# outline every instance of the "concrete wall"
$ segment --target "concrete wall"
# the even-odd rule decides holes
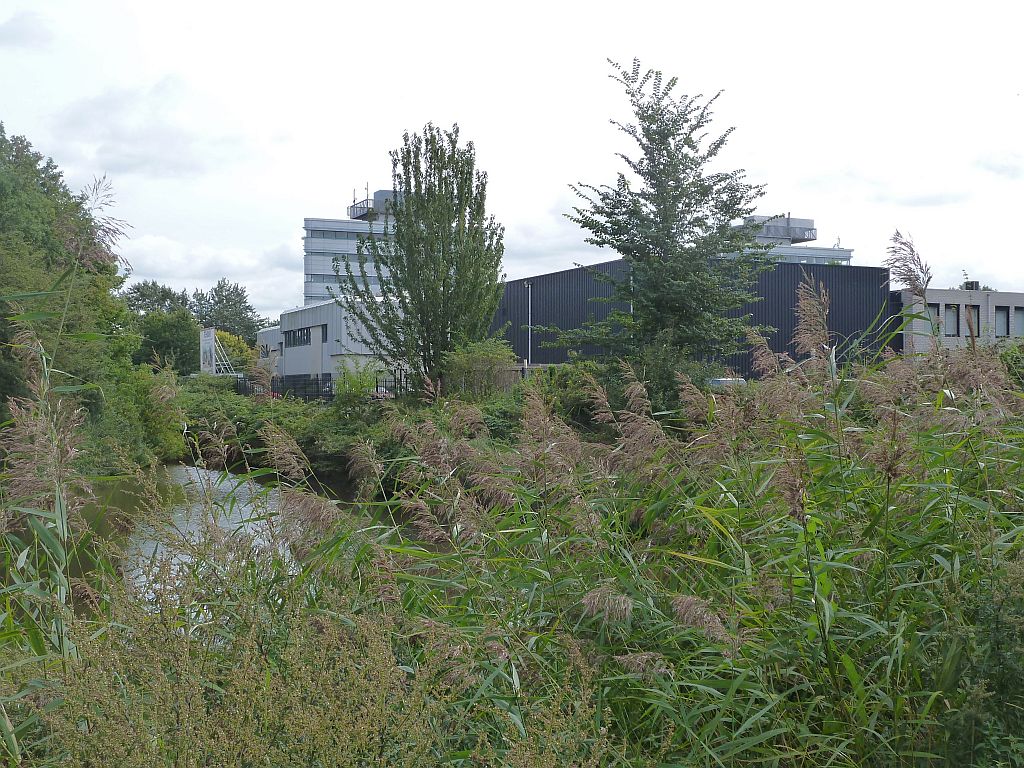
[[[304,283],[303,290],[304,304],[309,305],[331,298],[326,286],[335,286],[333,262],[336,257],[343,261],[352,261],[354,269],[358,274],[357,248],[360,237],[366,237],[371,230],[376,234],[382,233],[384,225],[360,220],[338,219],[306,218],[304,222],[305,235],[303,239],[304,263]],[[311,236],[315,233],[325,232],[344,236],[340,238],[334,237]],[[367,262],[368,275],[375,275],[372,262]],[[325,275],[331,278],[325,281],[321,276]]]
[[[261,364],[269,368],[277,375],[284,376],[337,374],[340,365],[348,367],[364,364],[373,358],[369,348],[352,337],[356,321],[332,300],[282,312],[280,327],[260,330],[256,338],[261,357]],[[288,347],[284,346],[285,332],[310,329],[310,344]]]
[[[937,335],[940,345],[947,348],[961,347],[970,344],[970,333],[967,319],[969,306],[977,306],[980,323],[976,331],[978,341],[989,344],[1015,343],[1024,340],[1024,292],[974,291],[943,289],[928,289],[926,302],[933,307],[928,311],[919,300],[908,291],[897,292],[899,302],[907,314],[916,314],[922,317],[910,321],[903,334],[904,352],[926,352],[933,344],[933,333]],[[997,327],[997,308],[1007,308],[1009,321],[1009,335],[1002,335],[1006,329]],[[927,318],[938,309],[938,318],[934,326]],[[959,323],[946,323],[947,318],[958,319]],[[946,311],[950,307],[956,307],[955,315]]]

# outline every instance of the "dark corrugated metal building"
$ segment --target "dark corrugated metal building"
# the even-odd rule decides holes
[[[759,275],[756,291],[761,300],[737,310],[735,314],[750,314],[754,326],[768,326],[777,330],[766,337],[773,351],[795,355],[792,344],[796,323],[797,289],[805,274],[824,286],[830,297],[829,328],[841,354],[855,345],[878,348],[879,328],[890,314],[889,272],[887,268],[824,264],[804,264],[781,262]],[[568,349],[543,347],[553,335],[534,331],[531,344],[527,325],[556,327],[565,330],[580,328],[588,319],[601,320],[614,308],[628,308],[623,304],[606,301],[613,293],[613,286],[599,277],[604,274],[621,279],[627,269],[622,259],[508,282],[494,321],[494,329],[505,328],[504,334],[520,359],[530,358],[532,364],[564,363],[568,358]],[[751,374],[750,354],[730,356],[724,363],[744,377]],[[600,354],[601,350],[583,348],[582,355]]]
[[[554,334],[534,331],[531,338],[527,327],[553,327],[565,330],[579,329],[589,320],[603,321],[614,308],[628,309],[628,305],[607,301],[614,293],[613,285],[601,278],[622,279],[626,273],[625,263],[621,259],[585,267],[580,267],[507,282],[492,327],[494,331],[504,329],[504,336],[511,344],[520,360],[530,359],[531,364],[548,364],[565,362],[568,358],[568,350],[564,348],[548,348],[543,345],[554,340]],[[586,356],[601,354],[601,350],[593,347],[585,347],[579,351]]]
[[[797,290],[805,275],[823,286],[829,297],[828,325],[832,343],[836,345],[839,357],[843,358],[856,348],[878,350],[882,328],[890,314],[889,270],[883,267],[818,264],[805,264],[782,262],[759,275],[756,291],[761,300],[731,314],[752,316],[751,324],[776,329],[765,336],[773,351],[797,357],[792,343],[796,327]],[[750,354],[730,356],[726,364],[744,376],[751,374]]]

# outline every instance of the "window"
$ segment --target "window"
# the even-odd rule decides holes
[[[940,305],[937,303],[930,303],[927,306],[928,316],[934,328],[938,327],[940,323]]]
[[[311,342],[311,328],[303,328],[292,330],[284,331],[284,344],[285,348],[289,348],[309,345]]]
[[[340,279],[334,274],[306,274],[306,282],[315,283],[330,284],[335,285],[341,283],[347,284],[347,275],[342,271]],[[373,274],[367,276],[367,284],[373,286],[378,285],[380,280]],[[357,283],[363,282],[357,270],[353,272]]]
[[[1007,306],[995,306],[995,333],[996,337],[1006,337],[1010,335],[1010,308]]]
[[[1014,335],[1019,336],[1024,336],[1024,307],[1015,307],[1014,312]]]
[[[325,324],[321,326],[322,332],[322,343],[327,343],[328,339],[328,326]]]
[[[357,240],[361,237],[365,237],[367,233],[347,231],[323,230],[309,230],[308,236],[312,238],[323,239],[348,240]]]
[[[944,326],[944,335],[948,337],[955,337],[960,335],[959,314],[960,305],[952,304],[945,304],[943,324]]]
[[[968,325],[967,326],[967,335],[972,335],[977,338],[981,336],[980,311],[980,306],[972,304],[966,305]]]

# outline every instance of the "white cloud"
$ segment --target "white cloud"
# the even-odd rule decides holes
[[[1003,155],[989,155],[979,159],[977,163],[978,168],[1002,178],[1013,181],[1024,179],[1024,158],[1019,154],[1011,152]]]
[[[54,132],[65,154],[73,156],[79,165],[87,165],[112,174],[136,174],[150,178],[192,177],[217,169],[222,171],[244,152],[244,138],[224,133],[207,125],[189,124],[179,116],[187,90],[178,77],[167,77],[149,87],[108,88],[97,95],[74,101],[61,110],[55,122]]]
[[[153,280],[180,290],[208,289],[225,277],[246,287],[251,302],[259,313],[274,317],[283,310],[302,303],[303,274],[301,252],[284,244],[263,250],[251,250],[243,248],[216,248],[201,244],[195,245],[160,236],[145,235],[125,242],[120,250],[132,269],[129,283]]]
[[[18,48],[29,49],[44,48],[51,42],[53,35],[49,24],[45,18],[39,14],[31,11],[21,11],[15,13],[6,20],[0,23],[0,48]]]

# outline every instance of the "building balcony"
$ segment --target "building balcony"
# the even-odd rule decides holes
[[[368,198],[357,202],[347,208],[348,218],[356,220],[368,220],[375,211],[373,198]]]

